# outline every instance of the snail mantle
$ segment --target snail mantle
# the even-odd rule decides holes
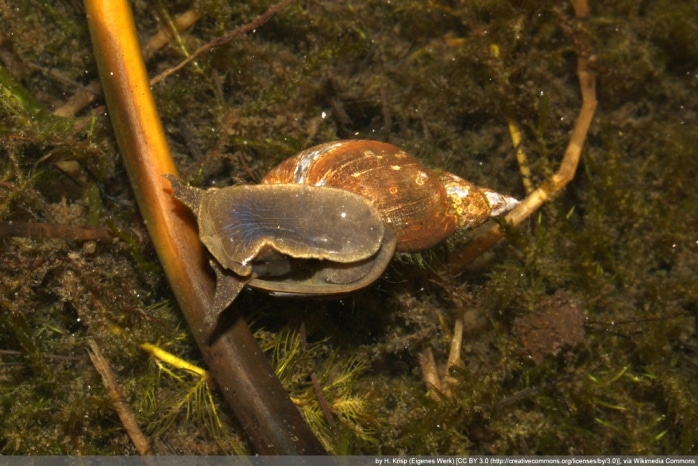
[[[176,176],[164,175],[172,184],[174,196],[192,210],[197,218],[200,239],[214,258],[210,262],[216,273],[216,290],[207,323],[211,323],[236,297],[242,284],[278,295],[327,295],[346,294],[369,285],[382,274],[394,254],[397,238],[395,232],[385,225],[377,213],[365,199],[356,194],[339,189],[294,184],[282,185],[246,185],[204,190],[187,186]]]

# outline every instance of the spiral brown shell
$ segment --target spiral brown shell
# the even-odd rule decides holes
[[[398,234],[398,251],[414,251],[428,248],[438,243],[456,230],[458,223],[450,208],[446,190],[439,178],[417,160],[393,145],[374,141],[356,140],[347,140],[323,144],[303,151],[281,163],[268,173],[261,183],[266,184],[278,184],[297,183],[340,188],[360,195],[370,200],[386,223]]]
[[[263,184],[281,184],[296,183],[339,188],[358,194],[368,199],[386,224],[396,232],[398,251],[416,251],[432,247],[445,239],[459,228],[471,228],[514,207],[517,202],[514,198],[477,186],[450,173],[432,171],[398,147],[381,142],[365,140],[344,140],[319,145],[303,151],[285,161],[270,171],[262,181]]]

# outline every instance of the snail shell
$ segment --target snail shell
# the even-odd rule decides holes
[[[396,232],[398,251],[417,251],[434,246],[462,227],[473,227],[483,222],[493,215],[497,215],[513,207],[517,200],[476,186],[450,173],[435,173],[396,146],[376,141],[360,140],[346,140],[322,144],[303,151],[279,164],[262,179],[261,184],[284,184],[293,183],[340,188],[360,195],[370,200],[386,224]]]
[[[518,204],[518,200],[512,197],[498,193],[488,188],[479,187],[449,172],[440,172],[439,178],[446,191],[452,216],[455,220],[458,228],[472,228],[482,223],[488,219],[505,213],[512,209]]]

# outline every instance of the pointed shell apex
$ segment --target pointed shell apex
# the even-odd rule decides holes
[[[515,207],[519,202],[512,197],[498,193],[490,189],[479,187],[449,172],[441,172],[439,177],[446,190],[451,208],[451,212],[459,228],[473,228],[484,222],[491,217],[500,215]]]
[[[491,208],[490,217],[498,216],[511,210],[519,204],[518,200],[510,196],[501,194],[492,190],[485,188],[479,188],[486,197]]]

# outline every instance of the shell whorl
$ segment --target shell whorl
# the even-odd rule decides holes
[[[305,150],[280,163],[263,178],[261,184],[281,184],[296,183],[339,188],[358,194],[369,200],[387,225],[394,229],[398,237],[398,251],[416,251],[426,249],[439,243],[452,234],[459,228],[471,228],[516,206],[516,200],[486,188],[481,188],[448,172],[435,172],[424,166],[416,159],[397,147],[387,143],[363,140],[346,140],[322,144]]]

